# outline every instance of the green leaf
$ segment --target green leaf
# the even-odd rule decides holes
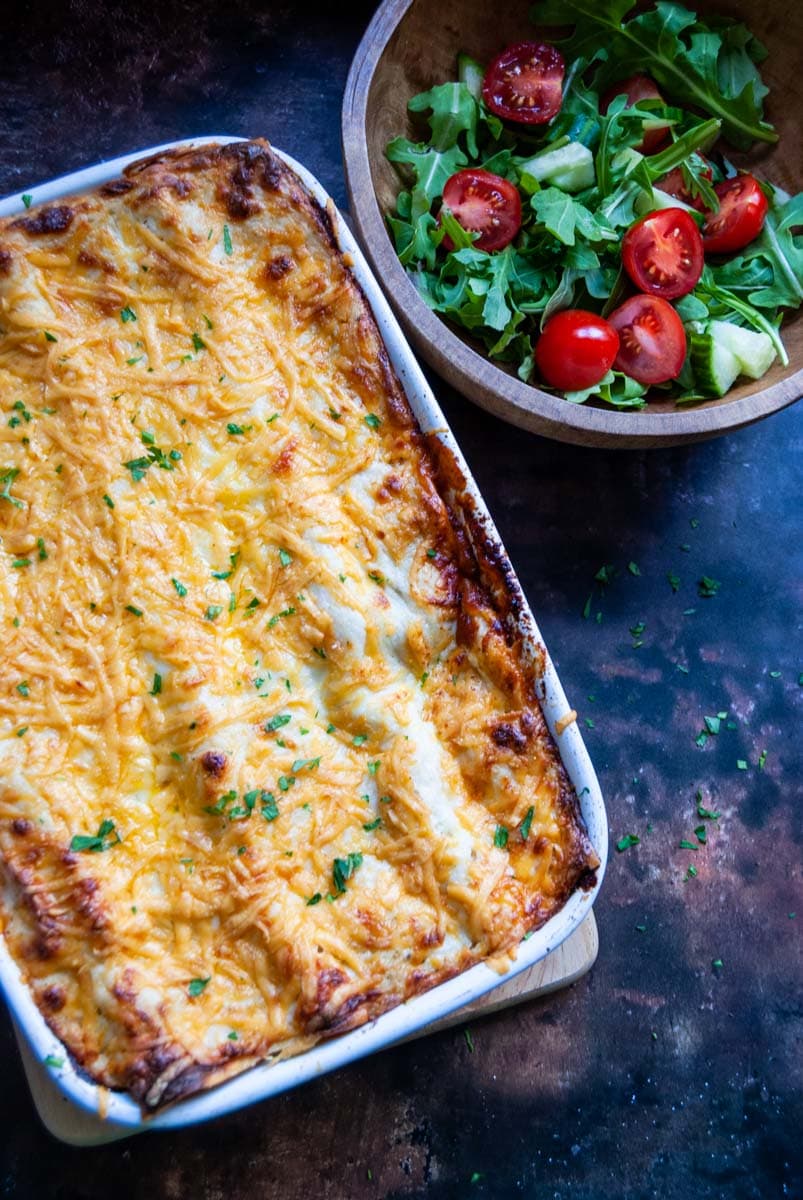
[[[576,57],[605,58],[597,67],[593,82],[598,89],[634,73],[650,75],[672,102],[699,108],[722,121],[724,134],[733,145],[746,150],[754,141],[774,142],[778,138],[772,126],[763,119],[763,100],[766,90],[753,64],[762,51],[743,26],[717,21],[717,29],[709,29],[690,11],[679,4],[658,0],[654,7],[624,20],[634,7],[633,0],[542,0],[530,10],[536,26],[565,26],[574,21],[574,33],[559,44],[568,61]]]
[[[539,222],[555,237],[567,246],[574,246],[577,233],[593,242],[618,239],[615,231],[602,221],[579,201],[557,188],[549,187],[535,194],[530,202]]]
[[[592,397],[600,399],[619,409],[642,409],[645,405],[644,396],[648,388],[620,372],[609,371],[598,384],[583,390],[563,393],[569,402],[580,404]]]
[[[747,298],[751,304],[761,308],[798,307],[803,303],[803,234],[794,232],[803,226],[803,192],[779,204],[774,203],[769,210],[761,234],[729,266],[738,286],[739,274],[744,275],[744,264],[750,264],[753,272],[757,263],[770,274],[762,276],[762,285],[749,291]],[[713,274],[719,283],[721,273],[715,267]]]
[[[432,135],[431,140],[433,147],[439,151],[449,150],[456,145],[461,134],[465,132],[468,151],[475,159],[478,155],[476,132],[479,109],[478,102],[464,83],[448,82],[436,86],[428,91],[414,96],[408,103],[409,112],[418,113],[430,110],[429,123]]]
[[[386,154],[389,161],[407,167],[413,175],[415,183],[412,193],[411,215],[414,219],[429,211],[434,200],[442,195],[444,185],[450,176],[467,164],[468,160],[459,145],[454,145],[447,150],[442,151],[422,143],[415,143],[403,138],[396,138],[387,145]]]

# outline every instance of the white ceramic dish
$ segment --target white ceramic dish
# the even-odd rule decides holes
[[[598,782],[576,723],[571,723],[556,740],[567,771],[577,791],[588,833],[601,861],[595,890],[575,893],[560,912],[520,946],[517,960],[503,977],[483,963],[388,1012],[368,1024],[273,1066],[268,1061],[211,1090],[180,1102],[147,1118],[129,1095],[101,1090],[74,1067],[65,1048],[48,1028],[0,937],[0,983],[10,1008],[36,1057],[47,1062],[50,1075],[67,1098],[82,1109],[105,1117],[110,1126],[131,1132],[181,1127],[211,1119],[282,1092],[392,1044],[465,1005],[544,958],[573,932],[590,909],[605,871],[608,843],[607,820]],[[343,251],[352,255],[354,273],[371,307],[392,362],[423,432],[434,432],[453,453],[467,478],[469,491],[489,536],[499,544],[499,537],[439,407],[359,247],[341,218],[336,231]],[[118,176],[128,164],[159,151],[214,142],[223,144],[243,139],[210,135],[148,148],[27,189],[37,204],[95,187]],[[542,682],[544,715],[551,730],[570,707],[549,656]],[[329,197],[316,179],[291,157],[275,150],[301,178],[318,201],[325,206]],[[520,593],[523,631],[532,646],[542,640],[524,597]],[[0,200],[0,217],[23,212],[22,193]]]

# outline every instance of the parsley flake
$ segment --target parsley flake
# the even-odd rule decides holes
[[[641,576],[639,565],[632,561],[628,563],[628,570],[631,575],[636,576]]]
[[[100,823],[96,836],[86,835],[73,835],[70,844],[70,850],[74,852],[99,852],[107,850],[122,840],[117,832],[113,821],[106,819]]]
[[[352,852],[345,859],[335,858],[333,862],[332,875],[336,896],[345,893],[347,881],[352,878],[356,870],[362,865],[363,855],[358,852]]]
[[[25,208],[25,209],[29,209],[33,201],[33,195],[25,193],[21,196],[22,202]]]
[[[698,582],[698,595],[702,598],[711,598],[717,594],[721,586],[721,582],[711,577],[703,575]]]
[[[280,548],[278,553],[281,566],[284,568],[288,567],[293,561],[292,555],[287,550]]]
[[[175,590],[179,597],[186,597],[188,589],[182,582],[173,577],[171,578],[171,582]]]
[[[207,607],[204,617],[206,620],[212,622],[216,620],[218,616],[222,613],[224,607],[217,605],[211,605]]]
[[[269,733],[277,730],[290,722],[292,718],[290,714],[277,714],[265,723],[264,730]]]
[[[197,997],[201,995],[211,980],[211,976],[203,978],[195,978],[190,981],[187,988],[188,995],[193,998]]]
[[[494,846],[501,849],[507,847],[509,832],[505,826],[497,825],[494,835],[493,842]]]
[[[158,672],[154,674],[152,687],[149,693],[152,696],[156,696],[160,694],[162,690],[162,676]]]
[[[130,306],[125,306],[120,312],[121,321],[124,323],[136,322],[137,318],[136,314]]]
[[[143,616],[144,614],[143,610],[132,604],[125,605],[125,610],[129,612],[133,615],[139,618]]]
[[[381,419],[373,413],[369,413],[362,418],[364,422],[371,430],[378,430],[381,424]]]
[[[625,835],[616,842],[616,850],[621,853],[634,846],[640,844],[640,838],[636,835],[631,833]]]
[[[521,823],[519,828],[521,839],[522,841],[526,841],[529,835],[534,815],[534,806],[530,806],[527,811],[524,818]]]
[[[228,256],[231,256],[233,248],[230,231],[228,224],[224,224],[223,229],[222,240],[224,253]]]
[[[227,431],[230,436],[241,436],[245,434],[245,428],[237,423],[229,422],[227,425]]]
[[[363,828],[365,832],[372,832],[381,826],[382,822],[381,816],[376,818],[376,819],[368,823],[363,824]]]
[[[206,349],[206,344],[201,336],[196,332],[192,332],[192,345],[196,353]]]
[[[312,906],[316,905],[321,902],[322,896],[320,892],[316,892],[306,900],[306,906]]]

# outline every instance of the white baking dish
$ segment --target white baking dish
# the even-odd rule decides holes
[[[607,820],[598,782],[576,723],[572,722],[556,739],[566,770],[578,794],[589,835],[601,861],[595,890],[575,893],[559,913],[521,945],[516,961],[504,977],[483,963],[386,1013],[355,1031],[322,1043],[300,1055],[273,1065],[268,1061],[207,1092],[182,1101],[147,1118],[133,1099],[123,1093],[110,1093],[89,1081],[73,1066],[67,1051],[46,1025],[3,941],[0,937],[0,983],[15,1019],[40,1061],[54,1059],[64,1066],[47,1065],[51,1076],[66,1097],[81,1108],[104,1117],[112,1128],[129,1132],[180,1127],[204,1121],[277,1094],[390,1045],[471,1002],[542,959],[572,933],[588,913],[604,873],[608,844]],[[361,251],[341,218],[336,229],[342,249],[353,257],[353,270],[371,307],[392,362],[423,432],[434,432],[457,458],[488,534],[498,543],[499,537],[437,403]],[[212,142],[226,143],[243,139],[210,135],[145,149],[25,190],[37,204],[97,186],[118,176],[129,163],[163,150]],[[570,706],[548,655],[543,680],[543,709],[551,732]],[[290,156],[275,151],[294,169],[321,204],[326,205],[329,198],[317,180]],[[541,643],[539,631],[522,595],[523,628],[531,644]],[[0,217],[15,214],[24,209],[20,194],[0,201]]]

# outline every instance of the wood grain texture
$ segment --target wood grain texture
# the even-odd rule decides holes
[[[761,381],[742,380],[727,396],[678,409],[671,400],[652,400],[642,412],[619,412],[599,404],[574,405],[522,382],[509,371],[490,362],[483,352],[426,307],[397,258],[384,218],[394,207],[401,180],[383,152],[393,136],[417,136],[406,107],[411,95],[454,77],[458,50],[485,62],[509,42],[533,36],[526,0],[496,6],[480,0],[442,0],[436,7],[426,0],[386,0],[374,16],[354,59],[345,92],[342,120],[344,163],[352,213],[362,243],[412,343],[432,367],[470,399],[500,418],[541,435],[577,444],[607,447],[665,446],[706,439],[752,423],[794,402],[803,392],[803,319],[791,319],[784,329],[790,364],[786,369],[776,364]],[[777,145],[730,157],[792,192],[803,187],[797,122],[803,99],[803,7],[776,0],[757,5],[741,0],[723,5],[706,1],[695,6],[698,12],[722,12],[745,20],[770,51],[761,71],[770,89],[766,108],[781,137]]]
[[[502,982],[491,993],[435,1022],[405,1040],[414,1041],[457,1025],[461,1025],[554,992],[577,981],[592,967],[597,958],[599,943],[596,921],[592,910],[570,937],[539,963],[507,982]],[[133,1135],[129,1129],[103,1120],[95,1114],[83,1111],[69,1101],[55,1084],[45,1066],[36,1059],[19,1027],[13,1022],[25,1074],[38,1114],[47,1131],[60,1141],[73,1146],[96,1146],[118,1141]]]

